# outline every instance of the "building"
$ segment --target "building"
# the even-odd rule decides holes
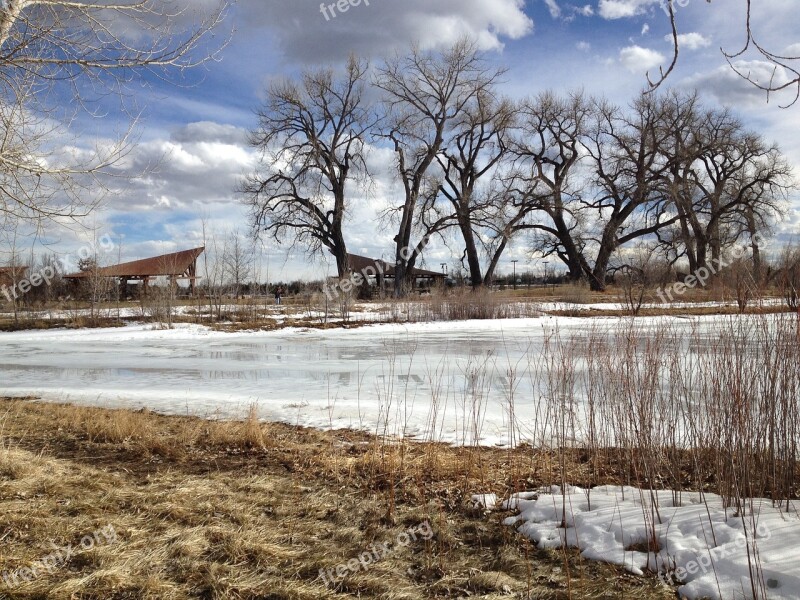
[[[395,265],[380,259],[375,259],[353,254],[348,254],[349,267],[353,273],[358,273],[370,280],[374,279],[378,288],[383,289],[387,287],[393,287],[395,278]],[[411,274],[414,284],[414,288],[429,288],[436,284],[444,284],[447,277],[445,273],[437,272],[423,269],[413,268]]]
[[[167,278],[172,286],[176,286],[179,280],[188,280],[190,293],[194,294],[197,277],[197,261],[204,251],[204,247],[193,249],[104,267],[98,267],[94,272],[84,271],[63,276],[67,279],[76,283],[92,276],[117,279],[124,290],[130,281],[138,281],[142,283],[142,293],[146,294],[151,279],[161,277]]]
[[[26,278],[29,268],[30,267],[21,265],[17,266],[0,266],[0,288],[13,288],[21,281]]]

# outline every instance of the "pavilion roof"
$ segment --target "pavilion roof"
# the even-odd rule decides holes
[[[97,274],[102,277],[120,277],[137,278],[167,276],[179,277],[184,275],[190,267],[204,251],[204,247],[196,248],[144,259],[127,262],[116,265],[97,268]],[[78,272],[64,277],[74,279],[86,277],[88,274],[84,272]]]

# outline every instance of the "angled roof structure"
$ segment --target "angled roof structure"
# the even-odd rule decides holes
[[[147,279],[153,277],[166,276],[174,278],[194,278],[196,274],[196,261],[204,251],[205,247],[201,247],[169,254],[98,268],[96,273],[101,277],[116,277],[124,279]],[[80,279],[89,276],[85,271],[64,276],[68,279]]]
[[[8,266],[0,266],[0,286],[14,286],[20,279],[24,278],[30,268],[25,265],[10,265]]]
[[[373,271],[377,274],[389,278],[395,278],[395,265],[380,259],[375,259],[353,254],[348,254],[349,267],[355,272]],[[412,271],[412,276],[420,278],[445,279],[446,274],[439,272],[415,268]]]

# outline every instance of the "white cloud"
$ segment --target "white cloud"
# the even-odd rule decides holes
[[[319,3],[301,3],[282,0],[265,0],[242,5],[249,28],[269,28],[287,57],[305,63],[317,63],[341,60],[353,52],[369,58],[379,57],[397,49],[407,48],[411,42],[417,42],[423,48],[446,47],[465,35],[475,37],[483,50],[502,49],[504,39],[519,39],[533,31],[533,21],[524,13],[525,0],[404,0],[400,2],[374,2],[369,5],[362,4],[327,20],[321,13]],[[548,0],[548,6],[555,7],[556,0]]]
[[[678,35],[678,43],[681,49],[696,50],[711,45],[711,40],[710,40],[701,34],[696,32],[691,32]],[[672,35],[666,35],[665,40],[672,43],[673,39]]]
[[[586,52],[590,50],[591,50],[591,44],[585,41],[581,41],[576,44],[576,48],[581,51]]]
[[[560,17],[561,13],[561,10],[556,1],[557,0],[543,0],[547,6],[550,13],[551,17],[556,18]]]
[[[645,23],[642,28],[641,31],[641,36],[644,36],[648,34],[650,30],[650,27],[648,23]]]
[[[601,17],[605,19],[619,19],[632,17],[646,13],[650,7],[666,0],[600,0],[598,7],[598,11]]]
[[[594,15],[594,9],[591,5],[587,4],[582,7],[576,7],[575,12],[582,16],[589,17]]]
[[[247,145],[247,131],[237,127],[207,122],[187,124],[175,130],[170,137],[151,140],[137,145],[117,169],[120,175],[133,178],[128,185],[111,196],[108,207],[134,212],[160,210],[165,208],[186,209],[193,205],[237,204],[239,200],[235,192],[240,176],[252,168],[255,163],[256,152]]]
[[[635,73],[647,71],[660,64],[665,60],[665,56],[654,50],[634,45],[621,49],[619,56],[619,62],[628,70]]]
[[[767,100],[765,92],[758,89],[740,76],[726,65],[718,68],[710,72],[698,74],[686,80],[683,85],[713,96],[721,103],[730,106],[735,106],[739,108],[763,108]],[[774,65],[765,61],[752,60],[754,61],[737,61],[733,64],[741,73],[748,76],[754,81],[766,86],[771,82],[775,85],[780,85],[788,81],[788,77],[785,71],[779,68],[776,72]],[[770,98],[771,103],[780,104],[788,98],[786,94],[773,94]],[[793,97],[794,93],[789,93],[788,97]]]
[[[785,49],[782,53],[783,56],[794,57],[800,57],[800,43],[795,43],[785,48]]]

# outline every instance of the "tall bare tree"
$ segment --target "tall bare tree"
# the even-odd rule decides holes
[[[479,243],[480,229],[485,229],[485,220],[492,196],[488,191],[489,179],[507,153],[510,130],[514,122],[515,106],[508,100],[497,98],[494,89],[488,88],[478,92],[455,120],[451,140],[437,157],[443,175],[441,187],[441,195],[451,207],[452,213],[464,244],[464,254],[469,268],[471,284],[475,288],[482,286],[484,281]],[[486,183],[481,190],[480,183]]]
[[[726,247],[746,236],[750,237],[755,263],[759,262],[758,236],[767,232],[783,212],[783,202],[792,186],[791,168],[777,146],[768,143],[757,133],[750,131],[727,109],[714,108],[706,109],[700,105],[696,95],[669,93],[664,100],[665,112],[674,116],[664,120],[664,126],[669,128],[663,160],[668,161],[668,169],[664,176],[664,185],[672,200],[672,209],[678,218],[676,225],[657,234],[671,261],[685,257],[691,272],[718,264]]]
[[[252,220],[257,228],[265,230],[279,242],[289,238],[292,244],[301,243],[313,253],[328,251],[335,257],[339,277],[343,277],[349,270],[343,227],[347,213],[349,188],[355,179],[368,177],[366,158],[366,136],[374,122],[373,112],[364,97],[367,63],[351,56],[343,76],[337,76],[332,69],[305,72],[300,83],[288,80],[270,86],[267,103],[259,112],[259,126],[251,135],[251,144],[261,152],[260,168],[246,177],[241,186],[241,191],[251,208]]]
[[[252,277],[254,272],[255,252],[253,245],[243,238],[239,231],[234,231],[228,237],[226,241],[227,250],[224,254],[225,258],[225,269],[228,282],[232,287],[233,294],[234,298],[239,299],[241,295],[243,285]]]
[[[669,110],[669,103],[660,96],[642,94],[633,102],[628,110],[623,110],[604,101],[596,102],[595,122],[585,147],[590,157],[596,193],[584,200],[587,207],[597,217],[593,240],[597,247],[589,282],[593,290],[604,290],[610,261],[615,251],[627,243],[652,235],[676,222],[679,218],[670,210],[672,197],[662,184],[669,170],[670,160],[664,153],[671,140],[672,127],[664,125],[676,116]]]
[[[649,248],[658,247],[671,265],[686,258],[692,271],[719,261],[726,250],[746,239],[753,249],[754,271],[757,275],[760,264],[759,234],[766,233],[780,216],[788,191],[795,186],[790,167],[778,149],[744,127],[727,109],[705,109],[695,94],[671,92],[656,95],[645,91],[627,108],[616,107],[601,99],[588,101],[580,93],[564,99],[548,92],[521,104],[507,164],[499,170],[492,219],[487,220],[495,233],[496,250],[488,268],[491,272],[508,241],[520,231],[531,231],[533,249],[546,255],[555,254],[566,266],[572,279],[586,278],[595,290],[604,290],[614,254],[632,244]]]
[[[441,173],[437,171],[437,156],[447,147],[459,119],[473,100],[482,95],[487,98],[503,71],[489,66],[481,56],[474,41],[464,38],[442,52],[424,51],[415,46],[409,53],[386,60],[380,69],[375,83],[385,94],[386,125],[382,134],[391,144],[395,154],[397,172],[403,191],[402,201],[388,212],[397,221],[398,231],[395,237],[395,295],[403,295],[407,290],[415,264],[433,235],[452,225],[452,214],[449,210],[431,217],[431,211],[420,212],[420,206],[438,194]]]
[[[545,256],[555,255],[564,263],[572,280],[579,280],[591,272],[584,251],[587,243],[585,229],[585,208],[581,201],[582,179],[580,172],[581,160],[586,154],[583,148],[595,108],[581,92],[562,98],[551,92],[546,92],[533,99],[526,100],[520,107],[520,117],[512,148],[514,166],[508,178],[507,196],[501,201],[511,203],[512,231],[529,230],[534,234],[536,249]]]

